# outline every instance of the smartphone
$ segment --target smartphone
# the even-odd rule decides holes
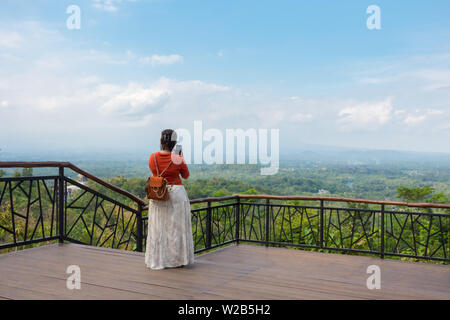
[[[178,144],[175,146],[173,153],[174,151],[174,154],[179,155],[181,155],[182,151],[182,146]]]

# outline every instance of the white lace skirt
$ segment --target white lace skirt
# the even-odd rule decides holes
[[[145,255],[145,262],[148,268],[155,269],[162,269],[168,267],[175,267],[189,264],[194,262],[194,253],[192,233],[190,205],[189,199],[183,185],[171,185],[169,188],[169,200],[165,201],[150,200],[148,214],[148,231]]]

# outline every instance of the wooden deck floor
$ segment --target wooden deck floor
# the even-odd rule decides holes
[[[0,255],[0,299],[7,299],[450,299],[450,266],[398,261],[356,256],[320,253],[280,248],[268,248],[250,245],[229,246],[215,251],[197,256],[194,264],[183,268],[155,270],[145,268],[143,254],[139,253],[70,244],[56,244]],[[66,285],[66,269],[68,265],[78,265],[81,269],[81,290],[67,290]],[[375,264],[381,268],[381,290],[369,290],[366,286],[366,267]]]

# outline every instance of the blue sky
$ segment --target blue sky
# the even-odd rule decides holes
[[[5,151],[20,151],[43,148],[88,150],[107,148],[129,151],[153,147],[157,142],[159,131],[167,127],[192,129],[194,120],[202,120],[204,128],[279,128],[282,148],[295,149],[296,144],[303,143],[365,148],[450,152],[450,18],[450,1],[317,1],[196,1],[154,0],[2,1],[0,15],[0,117],[3,129],[0,138],[0,148]],[[381,8],[381,30],[368,30],[366,8],[373,3]],[[66,26],[68,5],[78,5],[81,11],[81,29],[69,30]]]

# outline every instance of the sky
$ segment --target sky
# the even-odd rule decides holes
[[[194,121],[202,121],[203,129],[279,129],[281,150],[295,150],[304,144],[361,148],[403,150],[450,153],[450,1],[379,1],[349,0],[343,1],[245,0],[86,0],[82,1],[0,0],[0,149],[6,152],[48,150],[102,151],[131,152],[157,149],[160,130],[167,128],[193,130]],[[380,29],[369,29],[366,22],[371,15],[365,11],[371,4],[380,7]],[[74,12],[66,9],[75,4],[80,10],[79,28],[68,28],[68,21]]]

